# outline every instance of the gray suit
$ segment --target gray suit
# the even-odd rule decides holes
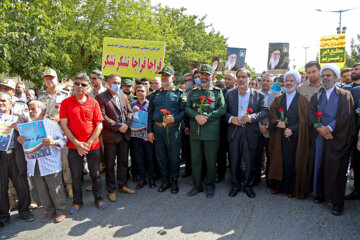
[[[258,147],[260,134],[259,126],[259,122],[266,117],[267,117],[269,110],[265,102],[265,98],[263,94],[257,90],[251,89],[250,87],[250,95],[247,109],[251,108],[253,111],[251,115],[251,123],[246,124],[246,127],[238,126],[236,129],[236,125],[229,123],[229,118],[238,116],[238,98],[239,90],[235,89],[228,91],[225,99],[227,107],[226,120],[228,123],[227,139],[229,143],[229,148],[231,167],[231,180],[233,189],[238,190],[241,188],[241,172],[240,165],[242,165],[242,171],[245,165],[245,175],[243,185],[245,189],[251,189],[254,178],[254,171],[255,153]]]

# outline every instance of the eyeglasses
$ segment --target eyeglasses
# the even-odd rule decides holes
[[[88,84],[84,83],[76,82],[74,84],[77,86],[88,87]]]
[[[0,92],[2,90],[6,91],[13,90],[11,88],[4,86],[0,86]]]
[[[326,78],[324,77],[329,78],[333,76],[333,74],[332,74],[323,74],[322,73],[321,78]]]
[[[90,78],[92,81],[94,81],[98,79],[97,77],[94,77]]]

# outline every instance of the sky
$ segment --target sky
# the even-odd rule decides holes
[[[261,0],[248,1],[240,0],[180,0],[151,0],[152,4],[159,4],[173,8],[186,7],[185,13],[191,15],[206,16],[205,23],[221,33],[227,40],[228,47],[246,48],[247,50],[245,62],[258,73],[266,69],[269,42],[289,42],[290,46],[290,67],[297,69],[301,68],[305,65],[305,61],[315,60],[316,56],[319,51],[319,42],[321,36],[331,35],[336,34],[336,29],[339,25],[339,13],[323,12],[326,11],[353,9],[342,14],[342,26],[347,26],[346,35],[346,49],[349,53],[350,49],[351,38],[358,44],[357,34],[360,34],[360,0],[308,0],[296,1],[288,0],[275,0],[271,1]],[[308,54],[305,60],[305,50]],[[316,11],[321,8],[322,12]],[[303,47],[308,47],[306,51]]]

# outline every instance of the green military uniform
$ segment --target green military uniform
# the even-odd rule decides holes
[[[205,156],[207,171],[207,181],[206,186],[208,190],[214,190],[216,177],[216,163],[219,145],[219,138],[220,122],[221,116],[225,114],[226,110],[225,101],[221,89],[211,86],[207,89],[203,89],[200,87],[196,87],[189,93],[185,109],[185,113],[190,117],[190,140],[191,148],[192,170],[194,187],[199,191],[203,191],[202,180],[202,168],[203,156]],[[200,102],[199,96],[204,96],[211,99],[211,103],[205,110],[203,115],[208,117],[206,124],[200,126],[194,118],[199,115],[198,110]],[[212,71],[211,65],[202,65],[200,71],[207,72],[208,69]],[[207,100],[205,100],[206,104]]]
[[[176,180],[179,176],[180,170],[180,160],[181,134],[180,123],[184,116],[184,109],[186,102],[186,97],[182,91],[174,86],[172,86],[170,90],[166,90],[162,87],[158,89],[152,94],[150,96],[148,111],[148,127],[147,129],[148,133],[154,133],[155,142],[154,143],[155,151],[160,171],[162,177],[169,177]],[[163,116],[160,110],[165,109],[169,111],[174,118],[175,123],[170,124],[167,136],[167,128],[158,124],[163,122]],[[173,71],[171,67],[164,67],[163,72],[166,72],[167,68],[171,68],[173,76]]]

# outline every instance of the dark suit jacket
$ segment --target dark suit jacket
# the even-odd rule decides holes
[[[124,123],[128,125],[128,131],[124,134],[119,131],[122,121],[120,109],[115,99],[109,90],[108,90],[96,96],[96,99],[99,103],[101,112],[104,119],[103,123],[103,127],[102,134],[104,143],[118,143],[124,139],[130,142],[131,136],[131,131],[130,127],[132,119],[133,113],[126,95],[122,93],[118,93],[122,112],[124,117]]]
[[[14,130],[13,135],[13,136],[15,143],[15,157],[16,161],[19,171],[19,175],[26,175],[27,173],[27,165],[22,145],[17,140],[17,139],[19,136],[19,134],[17,130]],[[14,114],[14,116],[18,116],[19,117],[17,123],[18,124],[24,123],[28,122],[28,120],[25,116],[17,114]]]
[[[250,88],[250,96],[249,101],[248,108],[252,108],[253,112],[254,113],[250,114],[252,120],[251,124],[247,124],[246,128],[248,144],[250,149],[254,150],[257,148],[260,135],[259,122],[263,119],[268,116],[269,108],[266,106],[265,97],[260,91]],[[238,89],[236,88],[227,92],[225,99],[227,107],[226,116],[226,121],[229,122],[230,117],[238,117]],[[235,129],[236,125],[229,123],[228,122],[227,138],[228,142],[231,142],[232,135]]]

